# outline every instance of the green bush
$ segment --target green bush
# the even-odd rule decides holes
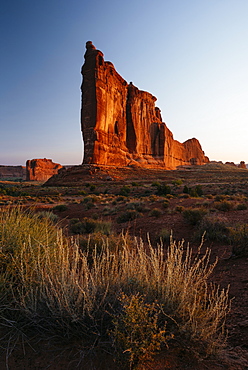
[[[131,190],[129,186],[125,185],[120,189],[119,195],[122,196],[126,197],[130,195],[129,194]]]
[[[186,207],[177,205],[175,208],[175,211],[181,213],[186,209],[184,208]]]
[[[54,211],[62,212],[68,210],[68,207],[64,204],[60,204],[52,208]]]
[[[103,221],[90,218],[85,218],[81,221],[78,219],[74,218],[70,220],[69,225],[69,229],[72,234],[89,234],[95,232],[101,232],[106,235],[109,235],[111,231],[111,222],[109,221]]]
[[[167,209],[169,206],[169,200],[165,199],[167,200],[164,200],[162,204],[163,208]]]
[[[183,216],[187,223],[188,223],[193,226],[194,226],[200,223],[205,215],[207,214],[207,211],[205,209],[201,208],[188,208],[190,209],[186,209],[182,212]]]
[[[88,193],[84,190],[80,190],[79,192],[78,190],[78,195],[86,196],[87,194]]]
[[[162,213],[161,209],[157,208],[155,208],[151,210],[150,215],[150,216],[158,218],[162,215]]]
[[[242,225],[238,225],[235,227],[230,227],[229,230],[229,239],[232,246],[232,251],[234,255],[241,256],[248,256],[248,224],[240,224]]]
[[[216,202],[213,204],[216,209],[220,211],[227,212],[233,209],[233,204],[229,201],[219,201],[221,202]]]
[[[178,180],[174,180],[172,183],[172,184],[177,186],[182,185],[183,181],[180,179],[176,179]]]
[[[246,210],[247,209],[247,205],[245,203],[241,203],[237,205],[236,209],[239,210]]]
[[[145,303],[144,298],[138,293],[129,296],[123,293],[119,299],[121,303],[121,312],[113,319],[114,328],[110,333],[118,355],[118,359],[126,361],[130,364],[130,368],[140,363],[144,363],[151,360],[156,353],[160,351],[162,345],[167,341],[166,332],[166,325],[164,320],[163,325],[159,325],[158,320],[161,313],[161,309],[157,303]]]
[[[219,241],[227,242],[228,240],[229,230],[227,224],[227,220],[222,217],[218,216],[205,216],[202,220],[199,225],[199,228],[196,234],[197,238],[201,238],[204,233],[205,233],[204,239],[211,241]]]
[[[120,214],[117,218],[117,222],[119,223],[123,223],[129,221],[131,221],[137,218],[138,216],[139,218],[139,213],[135,210],[128,210]]]
[[[169,185],[165,184],[160,184],[157,186],[157,190],[156,194],[159,195],[165,196],[169,194],[171,194],[171,189]]]
[[[187,185],[185,185],[183,189],[183,193],[188,194],[189,194],[189,189]]]

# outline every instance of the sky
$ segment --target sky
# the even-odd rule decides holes
[[[163,120],[173,133],[174,139],[183,142],[194,136],[199,140],[206,155],[212,160],[221,161],[248,162],[248,0],[104,0],[0,0],[0,165],[25,165],[27,159],[48,158],[59,164],[82,164],[83,146],[80,121],[81,95],[80,88],[82,80],[80,71],[84,61],[85,43],[89,40],[104,53],[104,59],[112,62],[120,75],[128,82],[132,81],[135,86],[158,97],[156,104],[161,110]]]

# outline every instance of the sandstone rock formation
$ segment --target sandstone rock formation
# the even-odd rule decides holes
[[[200,144],[197,139],[190,139],[183,143],[174,140],[173,135],[162,120],[160,110],[155,105],[156,99],[152,94],[140,90],[131,83],[127,83],[117,72],[111,62],[104,61],[103,53],[95,48],[89,40],[86,44],[85,62],[82,68],[83,81],[81,89],[82,93],[81,127],[84,141],[84,157],[83,164],[113,165],[118,166],[137,165],[145,167],[162,167],[168,169],[174,169],[180,165],[195,164],[199,165],[207,163],[209,159],[205,156]]]
[[[45,159],[37,159],[27,160],[26,165],[26,180],[29,181],[47,181],[49,178],[58,173],[59,169],[63,168],[64,167],[59,164],[55,163],[50,159],[49,159],[43,158]]]
[[[238,167],[243,169],[247,169],[246,165],[244,161],[241,161],[239,165],[238,166]]]
[[[225,164],[229,165],[243,169],[247,169],[246,165],[244,161],[241,161],[238,165],[233,162],[225,162]]]

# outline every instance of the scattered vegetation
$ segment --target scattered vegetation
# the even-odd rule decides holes
[[[89,234],[95,232],[100,232],[108,236],[111,232],[111,222],[109,221],[103,221],[91,218],[84,217],[82,221],[81,222],[78,218],[74,218],[70,220],[69,225],[69,229],[72,234]]]
[[[117,248],[109,248],[108,242],[103,242],[98,251],[89,254],[88,249],[81,250],[76,238],[67,238],[63,236],[62,231],[47,218],[35,217],[33,213],[13,208],[1,213],[0,232],[0,302],[0,324],[3,329],[8,326],[6,342],[16,341],[15,332],[24,336],[31,332],[40,338],[42,334],[50,340],[58,338],[69,343],[79,341],[84,348],[103,348],[107,345],[109,351],[113,343],[117,358],[123,358],[129,368],[133,368],[137,363],[143,363],[152,358],[157,351],[170,349],[175,340],[183,346],[187,341],[187,348],[192,348],[192,353],[202,356],[214,353],[223,347],[225,336],[224,324],[229,307],[228,292],[208,283],[208,279],[214,268],[216,263],[210,264],[210,250],[201,253],[201,245],[197,255],[193,257],[192,250],[181,242],[177,243],[172,240],[166,251],[161,244],[154,248],[149,244],[146,248],[141,240],[131,244],[123,234]]]
[[[63,212],[67,210],[68,209],[67,205],[63,204],[58,204],[60,205],[57,205],[54,207],[53,208],[54,211]]]
[[[239,256],[248,256],[248,224],[241,224],[234,227],[230,227],[229,230],[229,236],[230,242],[232,246],[232,251],[234,255]]]
[[[200,223],[205,215],[207,214],[207,210],[203,208],[190,208],[183,210],[182,214],[187,223],[188,223],[193,226],[194,226]]]
[[[203,218],[198,226],[198,231],[197,229],[196,236],[200,239],[204,233],[206,233],[205,234],[204,238],[207,240],[221,242],[219,241],[228,242],[229,238],[229,230],[226,219],[220,216],[215,216],[213,215],[211,216],[208,215],[204,217]]]
[[[123,223],[129,221],[131,221],[137,218],[138,216],[139,218],[139,213],[135,210],[129,209],[131,210],[128,210],[120,214],[117,218],[117,222],[119,223]]]

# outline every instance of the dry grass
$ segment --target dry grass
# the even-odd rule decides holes
[[[167,332],[183,345],[187,342],[192,344],[192,351],[202,355],[212,353],[223,347],[225,336],[225,321],[229,306],[228,292],[208,283],[208,279],[216,263],[210,264],[210,249],[201,255],[201,246],[197,255],[193,256],[191,247],[185,247],[183,242],[177,243],[172,240],[166,251],[161,243],[157,248],[145,246],[142,240],[135,240],[135,246],[129,244],[129,239],[124,236],[115,249],[109,248],[107,239],[103,240],[102,249],[97,248],[81,251],[76,238],[72,239],[65,238],[60,230],[48,220],[37,218],[31,213],[24,212],[19,209],[10,210],[1,214],[0,231],[0,244],[1,248],[0,263],[0,314],[2,327],[7,325],[26,334],[30,332],[44,333],[49,339],[55,336],[71,341],[80,339],[83,348],[94,348],[95,344],[111,346],[112,340],[107,334],[113,327],[113,315],[123,315],[118,297],[123,293],[128,297],[140,294],[146,305],[156,303],[161,311],[159,324],[161,332],[167,326]]]

